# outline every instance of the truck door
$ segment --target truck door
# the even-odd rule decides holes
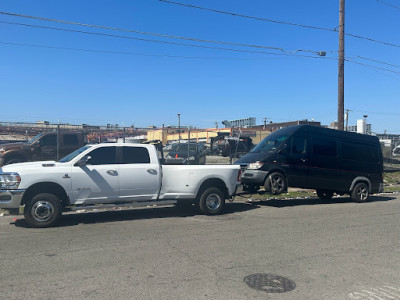
[[[158,161],[151,162],[150,156],[147,148],[139,146],[125,146],[119,147],[120,159],[122,163],[120,165],[120,191],[119,196],[121,201],[148,200],[157,199],[161,183],[160,165]]]
[[[54,132],[54,134],[47,134],[45,135],[38,141],[40,146],[39,145],[40,149],[39,159],[42,160],[55,160],[57,155],[57,136]]]
[[[110,203],[118,201],[120,172],[119,171],[119,165],[117,161],[116,151],[117,147],[113,146],[104,147],[95,149],[88,153],[87,158],[88,158],[86,166],[76,166],[72,167],[71,177],[72,189],[72,202],[75,204],[85,204]]]

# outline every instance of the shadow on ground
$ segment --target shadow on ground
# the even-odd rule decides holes
[[[73,226],[81,224],[107,223],[124,221],[148,219],[186,217],[192,217],[201,215],[196,206],[184,205],[186,206],[169,206],[149,208],[119,209],[104,211],[105,210],[82,212],[84,213],[67,213],[63,215],[58,223],[53,227],[60,227]],[[255,209],[257,209],[257,206],[246,204],[248,203],[227,203],[223,214],[218,216],[203,216],[210,218],[217,218],[219,219],[224,218],[229,219],[233,214]],[[21,215],[14,223],[17,227],[29,227]]]
[[[356,203],[352,201],[349,197],[335,197],[330,200],[322,200],[318,198],[294,199],[281,199],[257,200],[250,202],[255,205],[266,206],[270,206],[278,208],[286,207],[301,206],[312,205],[329,204],[352,203],[362,205],[368,205],[368,203],[379,202],[383,202],[393,200],[397,197],[382,195],[377,196],[370,196],[370,200],[365,203]]]

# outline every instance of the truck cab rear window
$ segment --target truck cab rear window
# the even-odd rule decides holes
[[[125,164],[137,164],[150,163],[150,157],[147,149],[142,147],[122,147],[122,159],[123,157],[122,163]]]

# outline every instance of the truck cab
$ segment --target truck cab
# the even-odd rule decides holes
[[[54,131],[52,132],[43,132],[28,141],[24,143],[16,143],[4,144],[0,146],[0,166],[22,162],[32,161],[55,160],[64,156],[76,150],[84,145],[84,139],[82,133],[74,132],[67,132],[63,131],[58,133]],[[58,141],[56,140],[58,135]]]

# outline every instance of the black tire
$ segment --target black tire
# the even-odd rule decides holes
[[[278,172],[273,172],[275,173],[270,174],[267,178],[264,185],[267,192],[269,192],[272,194],[277,195],[286,192],[287,188],[287,183],[285,178],[282,174]]]
[[[316,190],[317,196],[322,200],[331,200],[333,196],[334,192],[333,191],[325,190]]]
[[[369,186],[365,183],[361,182],[361,183],[356,184],[351,194],[351,199],[356,202],[362,203],[363,202],[367,202],[369,199]]]
[[[214,187],[213,187],[206,189],[201,195],[199,201],[199,207],[202,212],[208,215],[216,215],[221,213],[224,208],[225,202],[225,196],[223,192],[218,188]]]
[[[25,221],[32,227],[39,228],[52,226],[57,223],[61,216],[62,212],[61,203],[59,199],[55,195],[46,193],[41,193],[33,197],[30,202],[26,204],[24,211]]]

